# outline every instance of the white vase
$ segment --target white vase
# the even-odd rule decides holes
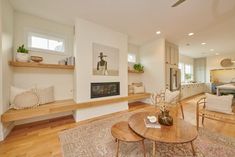
[[[30,57],[28,53],[21,53],[17,52],[16,55],[16,61],[21,62],[29,62],[30,61]]]

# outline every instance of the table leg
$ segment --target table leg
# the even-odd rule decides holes
[[[153,157],[157,156],[156,155],[156,143],[157,142],[153,141],[153,152],[152,153]]]
[[[193,155],[194,157],[196,155],[193,143],[193,141],[190,142],[191,144]]]
[[[145,148],[144,140],[142,140],[142,144],[144,157],[146,157],[146,153]]]
[[[117,150],[116,157],[118,157],[119,151],[119,140],[117,138]]]

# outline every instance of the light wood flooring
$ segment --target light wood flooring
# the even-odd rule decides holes
[[[144,109],[148,110],[149,107],[150,106],[142,103],[133,103],[129,105],[130,109],[128,111],[124,111],[112,114],[99,117],[77,123],[73,120],[72,116],[63,117],[50,120],[46,120],[29,124],[20,125],[15,127],[7,138],[2,142],[0,142],[0,157],[61,157],[61,150],[59,141],[58,137],[58,133],[63,130],[71,128],[87,123],[112,116],[117,114],[121,114],[125,112],[132,112],[137,110]],[[212,131],[217,132],[231,137],[235,137],[235,125],[205,119],[205,125],[204,127]],[[196,110],[195,105],[192,105],[192,103],[188,103],[192,99],[188,99],[183,102],[185,116],[185,120],[195,125],[196,123],[195,114]],[[181,115],[179,111],[179,117]]]

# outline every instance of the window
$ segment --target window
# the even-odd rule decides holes
[[[136,63],[136,55],[134,54],[128,54],[128,62],[132,63]]]
[[[181,71],[181,82],[188,82],[193,81],[193,65],[181,63],[179,63],[179,68]]]
[[[39,33],[29,32],[28,35],[28,47],[30,50],[41,51],[48,52],[48,51],[61,53],[65,53],[65,39],[56,37],[43,34]]]

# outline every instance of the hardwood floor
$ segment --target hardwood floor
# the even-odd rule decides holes
[[[138,110],[145,109],[147,110],[150,106],[142,103],[133,103],[129,105],[130,109],[128,111],[124,111],[112,114],[99,117],[77,123],[74,121],[72,116],[63,117],[50,120],[46,120],[29,124],[19,125],[21,126],[16,126],[10,134],[4,141],[0,143],[0,156],[7,157],[61,157],[61,152],[60,145],[58,137],[58,133],[63,130],[71,128],[87,123],[112,116],[117,114],[121,114],[125,112],[132,112]],[[212,131],[218,132],[231,137],[235,137],[235,125],[227,124],[220,122],[209,120],[206,119],[204,127]],[[196,124],[195,111],[196,107],[191,103],[187,103],[193,99],[188,99],[183,102],[185,116],[185,120],[190,122],[194,125]],[[178,116],[181,116],[180,111]]]

